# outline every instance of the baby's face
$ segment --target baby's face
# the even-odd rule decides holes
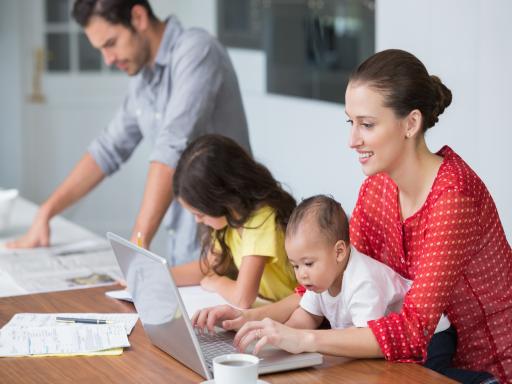
[[[319,293],[323,292],[329,289],[340,275],[335,245],[328,244],[325,237],[320,234],[317,230],[313,230],[309,227],[305,228],[301,225],[295,234],[287,236],[285,242],[285,246],[289,260],[294,269],[296,277],[299,283],[309,290]]]

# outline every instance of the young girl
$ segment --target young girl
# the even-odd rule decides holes
[[[217,292],[233,305],[242,308],[250,307],[258,295],[272,301],[281,299],[293,292],[296,282],[293,272],[289,266],[284,246],[284,232],[290,215],[296,204],[294,198],[282,189],[266,167],[256,162],[234,140],[218,135],[204,135],[192,142],[183,153],[177,166],[174,177],[174,194],[180,203],[195,216],[197,222],[205,225],[207,230],[203,238],[201,260],[172,268],[173,275],[178,285],[189,285],[200,284],[205,289]]]

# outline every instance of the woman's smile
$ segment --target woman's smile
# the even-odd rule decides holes
[[[374,157],[374,152],[372,151],[362,151],[358,150],[359,158],[359,162],[362,164],[366,163],[373,155]]]

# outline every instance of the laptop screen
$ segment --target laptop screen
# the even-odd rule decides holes
[[[131,295],[136,309],[139,315],[145,331],[155,345],[204,377],[210,376],[199,350],[199,346],[194,335],[194,331],[182,304],[178,291],[172,279],[166,260],[114,234],[108,233],[107,235],[127,284],[127,288]]]

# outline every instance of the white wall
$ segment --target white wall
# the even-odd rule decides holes
[[[512,87],[512,45],[510,41],[512,26],[509,19],[512,14],[512,2],[505,0],[377,0],[377,49],[398,48],[410,51],[423,61],[430,73],[438,75],[453,92],[453,103],[441,116],[439,122],[427,136],[431,149],[436,150],[446,143],[464,158],[483,180],[494,198],[508,238],[512,236],[512,180],[511,176],[512,154],[510,147],[512,140],[512,128],[507,114],[510,109],[510,91]]]
[[[0,167],[0,188],[15,187],[19,185],[21,177],[21,165],[22,157],[20,153],[21,141],[21,102],[22,95],[21,86],[21,74],[19,70],[21,61],[19,36],[12,32],[17,29],[18,9],[16,2],[8,0],[0,0],[0,52],[2,52],[2,61],[0,73]]]
[[[215,0],[150,0],[155,13],[160,17],[163,18],[170,14],[177,15],[185,27],[200,27],[215,35],[217,30],[216,15],[217,4]]]
[[[262,96],[254,95],[246,95],[244,99],[247,115],[250,122],[250,135],[255,157],[269,167],[277,179],[284,183],[298,200],[319,193],[330,194],[341,202],[346,212],[350,214],[357,198],[358,189],[363,179],[355,153],[348,149],[348,131],[343,106],[328,103],[311,101],[273,95]]]
[[[343,106],[332,103],[268,94],[265,86],[266,70],[265,54],[260,51],[236,49],[228,49],[236,70],[242,90],[244,104],[248,119],[251,143],[255,158],[265,164],[272,172],[277,180],[281,181],[298,200],[318,193],[331,194],[342,203],[348,214],[351,212],[357,197],[358,188],[363,179],[355,153],[348,149],[348,128]]]

